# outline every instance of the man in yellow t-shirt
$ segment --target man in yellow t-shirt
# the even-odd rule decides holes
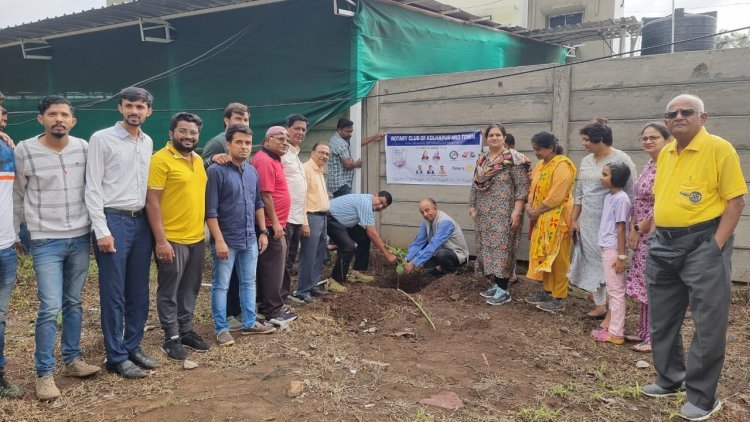
[[[731,143],[707,132],[704,126],[708,117],[701,99],[692,95],[679,95],[669,102],[665,116],[666,125],[675,139],[664,147],[659,155],[654,190],[655,199],[654,216],[656,232],[651,241],[646,268],[651,316],[652,348],[657,377],[655,383],[642,387],[643,394],[653,397],[675,395],[684,386],[688,398],[679,413],[686,420],[704,420],[721,408],[717,387],[723,365],[731,290],[731,257],[733,250],[734,231],[744,206],[743,196],[747,191],[738,156]],[[682,345],[681,328],[688,304],[694,320],[695,330],[686,364]]]
[[[153,155],[149,171],[146,210],[149,223],[154,236],[156,260],[158,273],[157,308],[161,326],[166,334],[162,349],[170,359],[183,360],[188,356],[183,345],[199,352],[206,352],[210,346],[193,330],[192,323],[194,310],[203,272],[205,246],[204,237],[206,174],[201,157],[193,151],[198,144],[202,121],[197,115],[181,112],[172,118],[169,134],[171,139],[164,148]]]

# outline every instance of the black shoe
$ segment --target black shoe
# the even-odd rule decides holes
[[[187,358],[187,352],[181,343],[180,339],[171,339],[164,342],[162,346],[162,350],[170,359],[182,361]]]
[[[202,353],[206,352],[210,350],[210,346],[196,333],[195,334],[194,330],[180,336],[180,341],[182,345],[191,349],[197,352]]]
[[[313,298],[311,293],[306,293],[302,294],[291,296],[298,300],[302,301],[302,304],[310,304],[315,302],[315,299]]]
[[[268,322],[274,325],[279,327],[283,327],[287,325],[298,318],[298,316],[296,313],[289,311],[282,311],[282,313],[275,317],[270,319]]]
[[[313,287],[310,292],[312,296],[316,297],[320,297],[327,296],[329,293],[327,291],[323,290],[316,286],[317,287]]]
[[[147,355],[140,349],[133,353],[129,357],[130,361],[131,361],[142,368],[147,369],[155,369],[161,366],[155,359]]]
[[[144,378],[148,376],[148,375],[144,370],[135,365],[131,360],[127,359],[115,365],[106,364],[107,371],[114,372],[120,374],[123,378],[130,379]]]

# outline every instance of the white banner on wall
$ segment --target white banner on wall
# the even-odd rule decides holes
[[[478,155],[481,151],[481,136],[479,131],[471,132],[426,134],[386,134],[386,176],[388,184],[425,184],[448,185],[470,185]]]

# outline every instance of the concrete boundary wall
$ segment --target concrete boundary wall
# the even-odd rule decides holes
[[[482,129],[492,122],[500,122],[515,136],[518,150],[527,154],[535,162],[529,141],[532,135],[543,130],[552,131],[562,141],[568,155],[578,166],[585,153],[577,130],[592,117],[607,117],[614,133],[614,147],[629,153],[640,171],[648,158],[641,150],[638,132],[649,121],[662,120],[666,104],[672,97],[681,93],[693,93],[704,99],[709,117],[707,130],[733,142],[740,156],[746,180],[750,177],[750,84],[750,48],[722,50],[680,53],[600,61],[553,69],[537,66],[427,76],[380,81],[364,104],[365,122],[363,137],[377,132],[430,133]],[[394,195],[394,204],[379,216],[380,231],[388,243],[404,248],[412,240],[420,220],[416,204],[423,197],[433,197],[462,227],[474,254],[474,226],[467,213],[468,187],[429,185],[391,185],[386,183],[384,143],[372,143],[364,149],[364,189],[369,192],[388,190]],[[736,232],[733,276],[735,280],[750,281],[750,205],[745,208]],[[462,85],[394,95],[375,96],[487,78],[494,79]],[[519,259],[528,259],[528,237],[524,234]],[[536,69],[540,71],[514,76],[506,75]]]

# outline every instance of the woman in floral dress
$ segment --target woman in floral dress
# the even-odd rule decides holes
[[[661,150],[667,142],[669,135],[667,128],[659,123],[650,123],[644,127],[641,133],[641,143],[643,150],[649,154],[651,158],[645,165],[635,184],[635,199],[631,221],[629,240],[629,245],[633,252],[631,263],[627,278],[627,293],[641,304],[640,311],[640,325],[636,335],[641,342],[632,348],[637,351],[651,352],[651,341],[649,327],[649,315],[647,289],[645,278],[645,270],[647,251],[650,239],[649,232],[651,228],[653,213],[654,201],[653,186],[656,174],[656,161]]]
[[[507,149],[504,144],[506,132],[501,124],[492,124],[485,130],[485,140],[488,146],[488,150],[479,155],[474,173],[469,203],[469,214],[475,222],[476,254],[477,270],[494,281],[491,288],[481,293],[488,304],[499,305],[509,302],[511,298],[508,292],[508,282],[513,273],[516,258],[514,245],[517,237],[521,234],[521,221],[530,182],[528,177],[530,162],[526,156],[514,150]]]

